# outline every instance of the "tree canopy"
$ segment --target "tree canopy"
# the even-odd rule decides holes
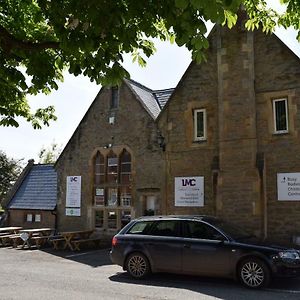
[[[39,152],[38,156],[39,158],[39,163],[46,164],[51,164],[55,163],[59,156],[62,151],[62,146],[60,146],[56,143],[54,142],[47,148],[43,146]]]
[[[17,160],[12,158],[9,158],[4,152],[0,150],[0,204],[7,194],[9,190],[12,186],[18,177],[21,172],[21,160]]]
[[[22,117],[31,122],[34,128],[40,128],[56,118],[52,106],[32,112],[26,99],[27,95],[47,94],[58,87],[58,82],[63,80],[62,70],[66,69],[76,76],[80,74],[88,76],[90,80],[105,85],[117,85],[121,78],[130,76],[122,67],[122,58],[125,53],[131,53],[134,60],[144,67],[147,58],[156,51],[151,37],[174,42],[180,46],[184,45],[191,51],[193,59],[199,62],[204,59],[204,50],[209,46],[206,37],[206,20],[231,28],[236,22],[238,9],[242,3],[249,17],[246,26],[250,31],[260,26],[266,32],[272,32],[276,24],[286,27],[294,27],[299,33],[300,27],[300,2],[293,0],[280,0],[286,7],[286,11],[280,14],[269,8],[264,0],[155,0],[147,1],[125,0],[91,0],[87,1],[69,0],[1,0],[0,9],[0,126],[18,126],[17,117]]]

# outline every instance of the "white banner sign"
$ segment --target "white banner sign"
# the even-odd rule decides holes
[[[81,215],[80,210],[80,208],[66,208],[66,216],[79,216]]]
[[[81,206],[81,176],[67,176],[67,181],[66,200],[66,207],[71,208],[80,208]]]
[[[192,207],[200,207],[204,206],[204,177],[175,177],[175,206]]]
[[[279,173],[278,172],[277,177],[277,178],[278,200],[283,201],[296,201],[300,200],[300,173]]]

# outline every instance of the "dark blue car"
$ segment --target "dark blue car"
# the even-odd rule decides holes
[[[146,277],[149,273],[164,272],[200,275],[217,277],[238,278],[241,283],[250,288],[258,288],[268,285],[272,277],[294,277],[300,275],[300,250],[288,249],[280,247],[260,244],[256,238],[248,235],[242,230],[214,217],[204,216],[154,216],[152,217],[143,217],[132,221],[123,228],[118,234],[113,237],[110,255],[112,262],[121,266],[133,277],[139,279]]]

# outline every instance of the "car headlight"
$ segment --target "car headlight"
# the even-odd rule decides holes
[[[299,260],[300,258],[299,253],[296,251],[282,251],[284,252],[279,252],[279,257],[282,259],[297,260]]]

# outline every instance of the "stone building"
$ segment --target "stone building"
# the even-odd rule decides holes
[[[233,29],[215,26],[209,35],[210,47],[207,51],[207,61],[200,64],[191,63],[175,90],[153,91],[132,80],[125,80],[119,88],[102,88],[66,146],[55,166],[58,177],[58,231],[88,228],[96,228],[98,232],[111,236],[131,218],[147,214],[204,214],[215,215],[231,221],[264,238],[290,241],[291,237],[300,233],[300,144],[299,136],[300,118],[300,59],[274,35],[266,35],[260,31],[249,32],[245,30],[241,18]]]
[[[300,233],[300,136],[300,62],[298,57],[274,35],[266,35],[260,31],[249,32],[245,30],[240,22],[231,30],[225,27],[215,26],[209,36],[210,47],[207,53],[207,62],[199,64],[191,63],[159,117],[158,123],[166,144],[165,153],[166,187],[162,196],[166,209],[163,213],[174,214],[207,214],[216,215],[240,225],[262,237],[290,240],[293,235]],[[202,200],[193,203],[193,190],[186,187],[192,180],[199,180]],[[186,188],[186,203],[180,204],[181,197],[180,190]],[[287,180],[294,181],[294,187]]]
[[[58,230],[62,231],[89,228],[96,228],[98,232],[111,236],[132,217],[147,214],[162,214],[161,202],[162,183],[164,179],[163,146],[160,133],[155,120],[171,94],[173,89],[153,91],[132,80],[124,80],[122,85],[118,88],[102,88],[72,136],[59,158],[55,166],[58,177]]]

